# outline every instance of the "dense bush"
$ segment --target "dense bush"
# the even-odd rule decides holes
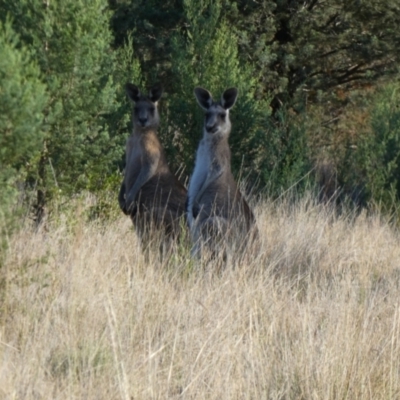
[[[363,177],[366,195],[368,199],[386,210],[392,210],[399,204],[400,196],[400,108],[399,110],[400,98],[399,85],[386,87],[377,96],[371,112],[371,133],[362,137],[359,141],[355,157],[356,162],[363,173]]]
[[[127,55],[120,55],[110,47],[113,39],[111,31],[108,27],[110,18],[107,2],[103,0],[56,1],[47,3],[37,0],[20,0],[15,2],[0,1],[0,7],[13,18],[13,26],[25,44],[29,46],[42,72],[42,79],[47,86],[48,101],[45,108],[46,124],[43,130],[40,157],[37,169],[30,174],[30,181],[37,190],[37,218],[41,218],[47,204],[56,194],[69,195],[88,189],[94,191],[104,188],[107,184],[109,175],[116,172],[123,152],[124,137],[120,134],[126,127],[126,109],[123,90],[123,81],[131,71],[136,73],[137,65],[127,66]],[[124,73],[121,72],[121,66],[125,67]],[[122,47],[119,53],[126,53]]]
[[[337,179],[337,187],[347,194],[362,193],[363,199],[387,204],[399,198],[397,147],[397,94],[383,94],[372,113],[371,126],[358,135],[351,134],[357,128],[356,119],[349,117],[359,105],[352,97],[356,91],[361,96],[397,75],[399,33],[397,21],[400,3],[396,0],[388,7],[385,2],[352,4],[337,0],[330,2],[308,1],[257,2],[217,0],[148,0],[72,0],[45,2],[41,0],[0,0],[0,20],[9,27],[3,29],[1,69],[17,72],[12,76],[2,74],[1,110],[3,121],[9,118],[1,142],[2,179],[11,188],[10,182],[18,175],[24,185],[36,191],[36,213],[39,220],[50,199],[60,194],[68,197],[80,191],[115,191],[124,165],[124,143],[131,130],[130,107],[124,92],[124,83],[131,81],[145,89],[159,81],[166,89],[160,105],[162,125],[160,135],[173,170],[182,172],[183,181],[191,174],[196,149],[201,136],[203,114],[197,105],[193,93],[194,86],[204,86],[218,99],[224,89],[235,86],[239,89],[239,98],[231,114],[233,125],[230,141],[234,174],[247,180],[249,185],[275,195],[294,186],[298,188],[309,181],[321,159],[331,165]]]
[[[43,137],[44,116],[43,112],[48,99],[45,89],[45,85],[41,82],[40,71],[37,63],[33,61],[32,52],[25,46],[21,45],[20,41],[11,26],[11,22],[7,20],[4,24],[0,22],[0,149],[0,219],[5,216],[11,204],[16,201],[17,189],[18,182],[23,182],[27,172],[32,169],[36,161]]]
[[[173,78],[167,87],[169,92],[166,100],[168,111],[163,114],[163,126],[161,134],[174,169],[184,166],[189,175],[193,167],[194,155],[202,134],[203,112],[198,106],[193,93],[194,86],[203,86],[213,94],[214,100],[218,100],[224,90],[235,85],[239,91],[238,101],[231,112],[232,128],[230,143],[232,150],[232,167],[237,176],[242,176],[251,187],[268,188],[269,192],[275,194],[300,179],[309,169],[308,150],[304,141],[305,137],[303,129],[291,125],[284,110],[277,113],[276,118],[271,119],[270,98],[256,98],[259,88],[260,72],[250,63],[240,59],[239,52],[239,38],[227,23],[221,21],[221,3],[208,1],[201,2],[186,0],[183,4],[182,17],[187,28],[185,33],[175,33],[171,39],[171,71]]]

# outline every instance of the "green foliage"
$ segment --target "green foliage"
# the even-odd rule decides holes
[[[400,10],[400,0],[388,2],[383,0],[350,2],[342,0],[324,2],[317,0],[295,1],[279,1],[267,0],[258,2],[218,0],[211,3],[207,1],[189,2],[153,0],[145,2],[138,0],[110,0],[114,13],[112,21],[117,44],[123,43],[123,39],[132,28],[136,29],[135,45],[146,74],[155,70],[169,84],[174,66],[172,37],[176,34],[191,36],[195,41],[193,22],[204,27],[197,32],[206,40],[213,36],[215,27],[224,22],[237,37],[240,59],[249,62],[256,71],[259,83],[257,95],[270,97],[274,113],[283,106],[303,110],[305,103],[337,100],[333,88],[339,87],[346,92],[362,85],[373,83],[382,77],[387,79],[396,74],[399,57],[398,47],[400,40],[398,17]]]
[[[17,183],[22,181],[27,172],[31,169],[40,148],[43,136],[44,108],[47,102],[47,96],[45,92],[45,86],[40,79],[40,72],[37,65],[32,59],[32,54],[26,47],[21,45],[18,37],[13,30],[10,21],[6,21],[3,25],[0,20],[0,149],[0,225],[3,221],[11,204],[15,202],[17,193]]]
[[[392,210],[400,200],[400,111],[399,107],[400,101],[400,86],[398,85],[387,87],[377,96],[371,117],[372,134],[366,136],[360,140],[356,154],[356,158],[357,164],[361,166],[364,176],[366,194],[370,200],[387,210]]]
[[[116,50],[116,62],[114,70],[114,78],[118,85],[116,95],[119,102],[119,106],[114,113],[110,115],[109,122],[115,134],[120,140],[121,145],[119,146],[120,152],[119,159],[117,158],[120,169],[122,169],[125,164],[125,148],[124,146],[125,142],[123,139],[128,137],[132,130],[131,114],[132,108],[132,103],[127,97],[125,89],[125,84],[129,82],[133,83],[141,87],[143,84],[143,78],[140,64],[134,53],[133,38],[133,32],[128,37],[124,45]],[[122,177],[119,178],[121,181]],[[119,189],[118,185],[117,192]]]
[[[114,76],[119,78],[121,58],[111,47],[113,39],[109,26],[110,15],[105,0],[69,0],[44,3],[39,0],[19,0],[15,2],[0,1],[0,7],[13,17],[14,27],[31,50],[40,66],[48,90],[49,100],[46,107],[46,130],[38,169],[31,177],[38,189],[38,208],[42,209],[55,194],[71,194],[84,189],[95,191],[102,188],[106,184],[107,176],[116,171],[121,156],[124,139],[121,134],[125,111],[124,107],[123,82],[115,83]]]
[[[203,112],[198,106],[193,93],[194,86],[203,86],[213,94],[215,100],[218,100],[224,90],[234,86],[238,88],[239,94],[238,102],[232,111],[233,129],[231,136],[231,141],[233,152],[233,166],[236,173],[242,168],[245,175],[251,171],[255,172],[256,165],[250,157],[243,158],[243,155],[250,151],[249,144],[260,132],[260,128],[268,116],[268,107],[255,100],[254,95],[257,80],[252,68],[245,63],[241,64],[238,54],[237,39],[235,35],[226,24],[218,22],[221,9],[221,2],[201,2],[186,0],[184,3],[185,23],[188,28],[185,34],[175,34],[172,40],[172,70],[173,76],[171,94],[168,98],[168,115],[163,117],[163,128],[161,134],[169,155],[174,162],[175,169],[180,165],[184,165],[188,174],[192,170],[195,152],[202,134]],[[258,137],[261,142],[266,138]]]
[[[266,183],[266,188],[268,193],[277,196],[287,189],[296,187],[296,192],[301,192],[310,185],[314,178],[313,167],[311,161],[312,156],[308,143],[308,137],[304,117],[290,118],[287,111],[282,109],[277,112],[276,118],[270,118],[268,122],[267,133],[268,146],[264,149],[265,153],[262,166],[260,169],[262,172],[261,181]]]
[[[139,60],[142,67],[142,73],[146,81],[151,85],[157,77],[162,81],[165,87],[169,90],[169,76],[168,71],[171,67],[171,38],[183,25],[183,2],[179,0],[109,0],[110,7],[113,11],[113,15],[111,21],[114,33],[116,47],[124,46],[129,35],[133,33],[135,53]]]
[[[278,194],[308,175],[322,154],[331,158],[346,191],[363,186],[366,198],[386,205],[399,200],[400,194],[396,104],[398,92],[386,92],[377,99],[372,118],[372,134],[360,141],[346,137],[339,147],[331,131],[353,132],[358,127],[347,114],[355,105],[353,93],[363,96],[366,85],[374,87],[398,74],[400,34],[398,27],[400,0],[347,2],[340,0],[273,1],[183,0],[75,0],[55,1],[29,0],[0,0],[1,37],[0,42],[0,125],[1,201],[11,203],[17,182],[24,181],[37,189],[37,210],[42,210],[48,201],[57,196],[69,196],[80,191],[116,190],[123,165],[124,143],[131,130],[130,114],[131,106],[125,95],[124,86],[129,80],[145,89],[158,81],[166,88],[161,104],[162,125],[160,135],[173,171],[184,167],[185,176],[191,173],[196,149],[201,136],[203,113],[196,103],[193,93],[194,86],[205,86],[217,100],[225,88],[236,86],[240,96],[231,114],[233,128],[230,140],[234,173],[243,177],[252,185],[257,182],[270,193]],[[347,119],[346,127],[341,125],[344,114]]]
[[[175,161],[175,167],[182,163],[189,174],[193,166],[194,155],[202,134],[203,112],[197,104],[192,91],[195,86],[202,86],[211,91],[216,101],[225,89],[234,86],[239,89],[239,98],[231,114],[233,127],[230,139],[232,154],[232,165],[234,173],[243,176],[251,187],[256,183],[262,187],[266,187],[276,193],[297,181],[308,172],[309,165],[304,131],[289,125],[283,112],[279,118],[272,120],[270,116],[269,99],[258,99],[256,95],[260,78],[256,69],[251,64],[240,59],[237,35],[220,17],[224,1],[206,1],[184,0],[185,26],[189,27],[184,34],[176,34],[172,39],[172,93],[168,100],[168,117],[163,119],[164,123],[162,133],[171,160]]]
[[[148,80],[160,79],[168,91],[162,110],[162,139],[175,169],[183,165],[188,173],[192,170],[194,153],[201,134],[202,115],[195,102],[192,92],[195,85],[203,85],[217,97],[228,86],[239,86],[239,101],[232,112],[233,128],[231,140],[234,170],[246,176],[257,177],[273,191],[283,188],[305,175],[312,167],[310,159],[317,161],[322,153],[337,159],[330,151],[338,145],[332,146],[331,126],[353,105],[351,98],[352,91],[395,76],[399,59],[398,47],[400,40],[397,18],[400,10],[400,2],[396,0],[389,5],[381,0],[374,2],[314,1],[266,1],[258,2],[217,0],[213,1],[169,1],[110,0],[114,13],[112,21],[117,45],[121,44],[127,32],[135,28],[134,46]],[[302,114],[316,104],[322,113],[313,124],[319,134],[307,134]]]
[[[251,60],[258,69],[263,72],[262,80],[265,91],[273,94],[272,106],[276,111],[283,105],[293,107],[297,110],[302,110],[306,102],[337,101],[333,88],[339,88],[347,93],[355,87],[376,82],[378,78],[383,77],[387,79],[396,74],[399,60],[398,46],[400,41],[398,26],[398,17],[400,10],[400,2],[396,0],[391,2],[381,0],[375,1],[352,1],[335,0],[324,2],[317,0],[295,1],[267,1],[250,3],[244,0],[238,0],[236,13],[227,13],[227,17],[238,32],[242,56]]]

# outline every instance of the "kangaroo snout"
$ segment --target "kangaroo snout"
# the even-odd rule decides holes
[[[138,119],[141,126],[143,127],[145,126],[147,122],[147,118],[143,118],[139,117]]]
[[[218,130],[218,125],[216,124],[212,125],[208,125],[207,124],[206,129],[208,133],[212,133],[212,134],[217,132]]]

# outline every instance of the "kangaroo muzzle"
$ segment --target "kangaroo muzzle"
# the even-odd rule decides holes
[[[147,118],[145,118],[139,117],[138,120],[140,124],[144,127],[145,126],[147,122]]]
[[[206,129],[209,134],[210,133],[216,133],[218,130],[218,126],[219,125],[215,124],[211,126],[208,126],[207,124]]]

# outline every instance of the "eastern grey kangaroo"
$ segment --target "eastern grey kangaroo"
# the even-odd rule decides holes
[[[128,138],[126,146],[126,165],[124,177],[120,190],[118,199],[121,210],[131,217],[139,237],[146,246],[151,238],[152,232],[157,230],[170,237],[176,237],[180,230],[180,217],[185,214],[186,189],[171,171],[168,165],[163,147],[158,139],[157,132],[160,123],[157,104],[162,94],[162,86],[154,85],[150,90],[148,96],[143,95],[136,85],[129,83],[125,85],[128,97],[135,103],[132,114],[133,128],[132,135]]]
[[[229,88],[223,93],[220,102],[214,102],[211,93],[203,88],[198,87],[193,90],[198,103],[205,111],[205,116],[202,139],[197,150],[194,170],[189,182],[187,204],[188,221],[194,246],[192,250],[193,254],[201,253],[206,248],[214,254],[221,250],[225,251],[228,245],[233,246],[237,249],[242,248],[248,238],[256,231],[254,215],[246,201],[240,192],[231,171],[231,154],[228,142],[229,135],[231,131],[231,123],[229,117],[229,111],[236,102],[238,92],[236,88]]]

